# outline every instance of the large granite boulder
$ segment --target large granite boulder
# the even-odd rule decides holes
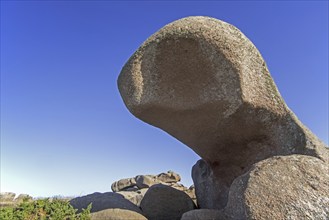
[[[225,22],[210,17],[187,17],[169,24],[164,27],[147,39],[125,64],[118,79],[118,87],[125,104],[132,114],[138,118],[167,132],[194,150],[209,165],[212,175],[212,181],[220,183],[217,190],[221,193],[213,200],[221,204],[219,208],[223,208],[227,201],[228,189],[235,178],[241,175],[254,164],[264,159],[277,155],[301,154],[314,156],[328,163],[329,157],[328,150],[322,142],[298,120],[291,110],[287,107],[271,77],[265,62],[257,49],[249,39],[237,28]]]
[[[91,220],[148,220],[144,216],[136,212],[130,210],[114,208],[115,209],[107,209],[100,211],[92,213],[91,214]]]
[[[193,200],[185,193],[169,186],[158,184],[150,187],[146,193],[141,203],[141,208],[144,214],[148,220],[179,220],[183,214],[188,211],[193,210],[195,207]]]
[[[293,155],[289,156],[276,156],[260,162],[254,165],[250,171],[234,180],[229,193],[229,200],[224,212],[228,219],[309,219],[318,219],[324,220],[329,219],[329,166],[322,161],[314,157],[299,155]]]
[[[142,212],[140,208],[128,200],[126,199],[121,195],[116,193],[109,192],[103,193],[99,193],[97,192],[95,193],[84,196],[75,198],[71,200],[70,199],[70,203],[76,210],[77,208],[79,213],[80,212],[88,207],[88,205],[92,203],[91,213],[96,212],[107,209],[123,209],[133,211],[142,214]]]

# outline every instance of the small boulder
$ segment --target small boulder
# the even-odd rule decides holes
[[[100,211],[92,213],[91,214],[91,220],[148,220],[144,216],[136,212],[130,210],[122,209],[114,208],[116,209],[107,209]]]
[[[84,210],[91,203],[92,203],[92,207],[91,212],[95,212],[107,209],[116,209],[114,208],[129,210],[142,214],[141,209],[127,199],[125,199],[122,195],[115,193],[109,192],[103,193],[99,193],[98,192],[84,196],[75,198],[71,200],[70,199],[70,203],[76,210],[77,208],[80,213],[84,207]]]
[[[153,185],[161,183],[161,182],[157,180],[156,176],[150,175],[139,175],[135,177],[137,187],[140,189],[147,188],[151,187]]]
[[[115,192],[126,189],[127,188],[131,188],[137,185],[136,184],[135,178],[125,178],[127,179],[122,179],[113,183],[111,186],[112,191]]]
[[[256,164],[245,174],[237,178],[232,184],[229,194],[229,200],[227,206],[224,211],[226,215],[230,217],[229,219],[324,219],[329,219],[329,166],[325,163],[317,158],[303,155],[293,155],[289,156],[276,156],[260,162]]]
[[[141,202],[141,208],[148,220],[179,220],[183,214],[188,211],[193,210],[195,207],[194,203],[190,197],[185,193],[168,186],[160,184],[156,184],[149,188]]]
[[[180,181],[181,179],[180,175],[172,171],[167,171],[169,172],[165,173],[158,174],[156,179],[161,182],[168,183],[176,183]]]

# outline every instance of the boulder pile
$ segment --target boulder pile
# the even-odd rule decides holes
[[[183,185],[178,183],[181,179],[180,175],[172,171],[168,171],[167,173],[163,173],[156,175],[139,175],[135,177],[131,178],[122,179],[113,183],[111,187],[113,192],[120,194],[133,203],[138,206],[139,206],[145,194],[151,186],[158,184],[165,185],[184,192],[196,203],[196,198],[193,184],[189,189]]]
[[[188,188],[183,185],[178,183],[181,179],[180,175],[172,171],[155,175],[139,175],[135,177],[122,179],[113,183],[111,187],[113,192],[99,193],[95,193],[80,197],[70,200],[70,204],[79,211],[81,211],[86,208],[91,202],[92,204],[91,215],[93,220],[104,219],[111,219],[115,220],[126,219],[142,219],[157,220],[166,219],[179,220],[183,214],[196,208],[196,198],[193,185]]]
[[[123,67],[118,79],[119,90],[125,104],[131,113],[147,123],[162,129],[188,146],[202,158],[192,169],[192,173],[199,210],[193,210],[183,215],[183,219],[197,219],[201,216],[218,216],[214,219],[266,219],[266,215],[271,219],[328,219],[329,184],[329,176],[323,173],[328,171],[329,161],[329,148],[307,128],[302,123],[287,106],[280,94],[260,53],[250,40],[239,30],[231,24],[212,18],[199,16],[180,19],[165,26],[146,40],[131,57]],[[130,182],[138,187],[136,178]],[[261,190],[256,190],[259,184]]]

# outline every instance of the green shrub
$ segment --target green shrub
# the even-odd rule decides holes
[[[54,199],[51,201],[48,199],[38,199],[40,200],[30,201],[25,200],[19,204],[15,207],[0,207],[0,220],[44,220],[48,219],[53,220],[90,220],[90,214],[91,204],[85,209],[81,213],[77,213],[77,209],[75,209],[70,205],[68,201],[58,199]]]

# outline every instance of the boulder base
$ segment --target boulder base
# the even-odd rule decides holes
[[[146,40],[124,65],[118,79],[118,87],[125,104],[131,113],[145,122],[162,129],[191,148],[209,165],[212,175],[211,181],[220,182],[218,188],[211,191],[220,193],[220,204],[203,208],[223,208],[226,202],[228,190],[234,179],[243,174],[254,164],[262,160],[278,155],[304,154],[316,157],[328,163],[329,159],[329,151],[321,141],[309,130],[304,126],[287,106],[280,94],[260,53],[250,40],[239,30],[231,24],[212,18],[198,16],[184,18],[171,23],[162,28]]]
[[[290,156],[279,156],[270,158],[254,165],[250,171],[235,180],[230,188],[228,204],[224,211],[226,216],[232,219],[329,219],[329,166],[322,161],[314,157],[299,155],[292,155]]]

